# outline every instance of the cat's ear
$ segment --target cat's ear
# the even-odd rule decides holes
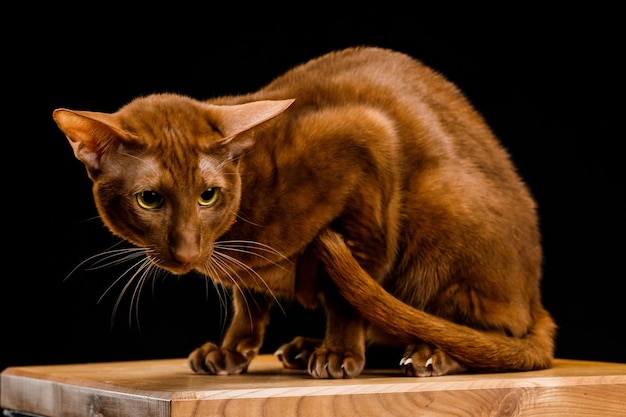
[[[65,109],[56,109],[53,113],[53,118],[59,127],[66,136],[73,149],[75,156],[84,163],[91,174],[99,171],[101,158],[105,151],[112,143],[119,142],[123,138],[128,136],[128,134],[116,126],[116,122],[113,115],[106,113],[83,111],[76,111]]]
[[[231,153],[237,154],[253,144],[249,138],[233,141],[234,138],[241,133],[249,130],[280,114],[288,108],[296,99],[287,99],[285,100],[269,100],[255,101],[237,105],[221,105],[207,104],[213,121],[223,137],[222,143],[227,145],[231,148]]]

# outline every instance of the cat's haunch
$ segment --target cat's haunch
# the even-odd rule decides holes
[[[366,346],[371,343],[407,348],[400,362],[407,375],[424,376],[473,371],[493,372],[538,369],[552,366],[556,325],[541,302],[542,253],[535,202],[502,146],[466,98],[442,76],[405,54],[375,47],[358,47],[332,52],[294,68],[256,92],[201,101],[175,94],[155,94],[135,99],[113,113],[56,109],[53,116],[92,179],[95,204],[102,219],[112,233],[144,249],[145,261],[135,266],[145,276],[161,268],[180,275],[195,270],[233,290],[234,312],[230,326],[219,346],[209,341],[188,356],[193,372],[209,374],[236,374],[244,372],[261,347],[272,304],[280,297],[294,297],[307,307],[322,301],[328,317],[324,340],[299,337],[281,346],[276,354],[286,368],[303,368],[316,378],[349,378],[358,376],[365,366]]]

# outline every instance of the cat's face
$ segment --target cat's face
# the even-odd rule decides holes
[[[240,154],[253,145],[252,135],[246,133],[252,128],[285,110],[293,101],[258,102],[235,106],[216,106],[173,95],[159,95],[138,99],[113,114],[73,111],[61,109],[55,111],[54,118],[69,139],[76,155],[85,165],[92,181],[95,201],[102,220],[113,233],[145,249],[148,256],[155,264],[177,274],[183,274],[194,269],[207,270],[215,240],[225,233],[236,220],[241,194],[241,179],[238,171]]]
[[[214,241],[227,231],[236,218],[241,192],[241,184],[236,162],[218,160],[215,155],[199,151],[179,160],[174,157],[164,158],[162,150],[134,151],[119,149],[103,160],[101,171],[94,181],[94,196],[100,214],[106,225],[116,234],[138,246],[146,248],[148,257],[161,267],[175,273],[185,273],[192,269],[201,268],[203,260],[211,259]]]

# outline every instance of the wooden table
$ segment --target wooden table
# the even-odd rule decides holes
[[[554,367],[548,370],[516,373],[461,375],[424,378],[405,377],[397,370],[366,370],[359,378],[344,380],[317,380],[300,371],[283,370],[278,360],[271,355],[262,355],[252,362],[248,374],[235,376],[211,376],[193,375],[184,359],[40,366],[9,367],[1,373],[0,406],[4,409],[50,417],[123,417],[276,416],[371,416],[375,417],[428,415],[479,416],[489,415],[508,416],[626,416],[626,364],[565,360],[556,360]]]

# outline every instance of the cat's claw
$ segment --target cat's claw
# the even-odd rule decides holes
[[[403,367],[405,375],[419,377],[438,376],[463,372],[468,369],[459,363],[445,352],[439,349],[426,344],[417,344],[408,346],[403,357],[400,362],[400,366]]]
[[[294,356],[295,361],[296,360],[306,360],[307,356],[305,353],[306,352],[301,352]],[[283,357],[284,351],[285,350],[278,348],[274,353],[274,355],[278,357],[280,361],[281,359]]]
[[[309,358],[314,350],[321,344],[321,340],[301,337],[296,337],[291,342],[284,344],[277,349],[274,354],[282,363],[284,368],[289,369],[307,369]]]
[[[308,371],[310,375],[316,378],[323,378],[342,379],[353,378],[359,375],[362,371],[365,364],[365,360],[364,356],[356,354],[350,354],[333,351],[324,347],[320,347],[313,353],[309,359],[308,367]]]
[[[413,359],[410,357],[403,357],[400,362],[400,366],[403,366],[408,365],[413,363]],[[426,361],[424,365],[425,367],[432,366],[433,361],[431,356]]]

